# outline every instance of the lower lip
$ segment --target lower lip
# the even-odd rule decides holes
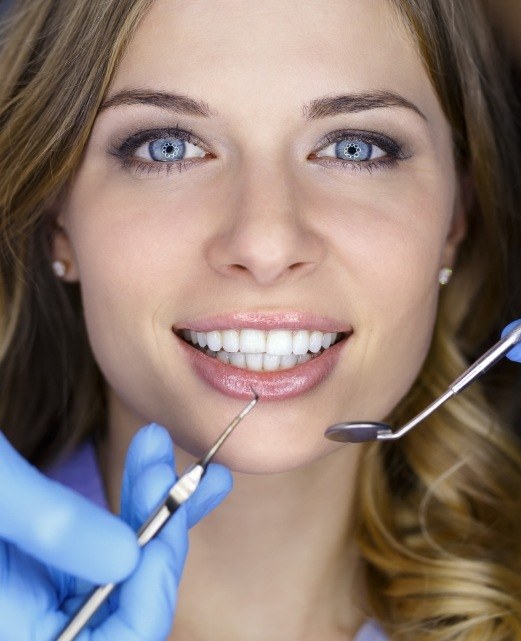
[[[234,398],[247,400],[252,398],[252,388],[263,400],[280,400],[292,398],[310,391],[324,381],[334,368],[338,361],[342,349],[345,345],[349,337],[345,338],[333,346],[327,349],[319,356],[307,362],[289,369],[273,372],[256,372],[227,365],[214,358],[209,357],[190,345],[181,338],[177,337],[188,359],[196,374],[204,381],[220,392]]]

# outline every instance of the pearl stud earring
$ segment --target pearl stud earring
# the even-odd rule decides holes
[[[68,270],[68,266],[67,265],[64,261],[60,260],[56,260],[52,262],[52,268],[56,276],[60,278],[63,278],[66,274]]]
[[[440,270],[438,278],[440,285],[444,286],[448,284],[451,278],[453,271],[450,267],[444,267]]]

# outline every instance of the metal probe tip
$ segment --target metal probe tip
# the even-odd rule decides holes
[[[258,394],[251,387],[254,397],[231,422],[211,448],[197,464],[205,468],[221,447],[237,425],[241,422],[257,403],[259,399]]]

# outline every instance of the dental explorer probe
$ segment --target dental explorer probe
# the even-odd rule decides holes
[[[137,532],[138,547],[143,547],[159,532],[178,509],[196,490],[211,460],[237,425],[241,422],[256,404],[259,396],[252,390],[254,397],[242,411],[236,416],[217,440],[202,458],[188,467],[176,482],[169,490],[165,499]],[[55,641],[73,641],[112,592],[117,587],[117,583],[109,583],[94,590],[91,595],[58,636]]]
[[[339,423],[329,427],[324,433],[327,438],[334,441],[355,443],[376,440],[395,440],[401,437],[424,420],[448,400],[459,393],[492,367],[514,346],[521,341],[521,324],[520,323],[477,360],[459,377],[450,385],[448,389],[429,406],[400,429],[394,432],[388,424],[380,422],[349,422]]]

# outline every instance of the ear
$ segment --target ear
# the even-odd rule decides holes
[[[460,175],[458,193],[455,200],[454,209],[444,248],[442,254],[442,263],[439,267],[446,267],[453,268],[456,261],[459,246],[466,236],[468,229],[468,212],[471,208],[474,198],[474,189],[473,182],[468,174]]]
[[[66,267],[66,271],[64,275],[60,276],[60,280],[71,283],[79,281],[79,274],[75,255],[72,244],[64,226],[62,217],[59,214],[54,220],[51,235],[51,251],[52,261],[60,261],[64,263]]]

